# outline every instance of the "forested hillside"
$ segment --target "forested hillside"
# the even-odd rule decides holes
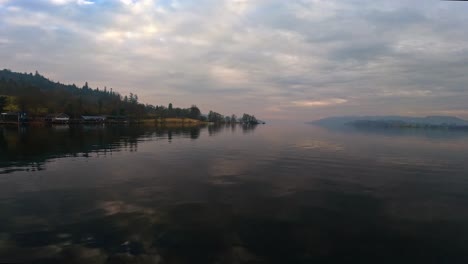
[[[50,113],[66,113],[73,117],[78,117],[82,115],[106,115],[127,116],[135,118],[152,117],[185,117],[200,118],[200,111],[196,106],[186,109],[175,108],[170,111],[167,107],[159,106],[145,105],[138,102],[138,97],[135,93],[128,96],[123,96],[111,89],[104,88],[102,89],[89,87],[87,83],[82,87],[54,82],[36,72],[35,74],[29,73],[18,73],[3,69],[0,73],[0,111],[17,112],[26,112],[31,116],[41,116]]]
[[[189,118],[214,122],[230,122],[257,123],[257,119],[252,115],[244,114],[241,119],[237,119],[236,115],[226,116],[210,110],[208,115],[203,115],[198,107],[194,105],[188,108],[181,108],[173,107],[170,102],[167,107],[139,103],[137,94],[131,94],[123,96],[112,89],[105,88],[93,88],[89,87],[87,81],[81,88],[74,84],[70,85],[52,81],[38,73],[18,73],[5,69],[0,71],[0,112],[25,112],[31,117],[39,117],[54,113],[65,113],[69,115],[73,118],[78,118],[84,115],[100,115],[123,116],[136,119],[149,118]]]
[[[0,96],[4,97],[0,100],[0,110],[4,111],[15,112],[19,111],[26,112],[32,116],[44,115],[48,113],[58,113],[62,112],[74,116],[97,114],[141,116],[145,114],[146,106],[138,103],[138,98],[135,94],[128,97],[123,97],[118,93],[106,88],[101,90],[97,88],[93,89],[86,84],[80,88],[75,85],[67,85],[52,81],[48,79],[36,72],[35,74],[17,73],[6,70],[0,71]]]

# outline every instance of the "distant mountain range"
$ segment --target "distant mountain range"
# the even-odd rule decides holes
[[[393,127],[428,128],[440,128],[444,127],[453,128],[468,128],[468,121],[456,117],[448,116],[437,116],[417,117],[395,116],[342,116],[338,117],[329,117],[308,123],[329,127],[338,127],[348,125],[358,127],[375,127],[388,128]]]

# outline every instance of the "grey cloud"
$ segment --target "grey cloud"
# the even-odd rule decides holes
[[[417,11],[417,10],[406,7],[400,9],[384,11],[380,10],[367,10],[366,12],[362,12],[363,19],[367,20],[371,25],[378,26],[379,29],[397,30],[401,30],[400,26],[406,27],[420,23],[428,22],[429,19],[422,13]]]
[[[206,110],[213,109],[226,114],[240,108],[265,118],[284,117],[311,119],[326,115],[354,113],[359,114],[399,114],[409,112],[421,114],[463,109],[462,99],[468,98],[466,86],[468,30],[465,26],[468,5],[438,2],[393,0],[383,1],[356,0],[350,1],[264,1],[210,1],[148,1],[139,0],[129,5],[114,1],[97,1],[92,5],[54,5],[45,0],[35,1],[17,0],[0,7],[0,49],[1,66],[20,71],[38,71],[58,81],[80,84],[86,81],[95,86],[108,86],[123,93],[136,92],[145,103],[166,104],[170,101],[176,104],[187,105],[194,103]],[[331,102],[312,108],[292,104],[303,100]]]
[[[340,48],[338,48],[330,52],[330,57],[332,60],[339,61],[350,60],[348,59],[364,62],[369,60],[376,59],[387,56],[392,56],[393,52],[387,43],[381,43],[375,42],[377,43],[362,43],[356,44],[350,43],[350,44]]]

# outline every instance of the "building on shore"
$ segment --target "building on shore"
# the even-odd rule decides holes
[[[24,123],[28,121],[28,117],[26,113],[20,112],[5,112],[0,114],[0,123]]]
[[[52,123],[62,124],[66,124],[70,121],[70,117],[67,114],[63,113],[59,113],[55,114],[51,114],[47,115],[44,119],[45,122]]]

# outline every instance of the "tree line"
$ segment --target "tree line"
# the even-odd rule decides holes
[[[65,113],[73,118],[78,118],[84,115],[96,115],[119,116],[136,119],[153,118],[188,118],[217,123],[230,123],[239,122],[252,124],[259,121],[253,116],[245,113],[240,119],[235,115],[226,116],[210,110],[207,115],[203,115],[200,109],[195,104],[188,108],[173,107],[172,102],[168,106],[145,104],[139,102],[138,95],[133,93],[123,96],[111,88],[91,88],[86,81],[82,87],[51,81],[37,72],[33,73],[18,73],[5,69],[0,71],[0,112],[24,112],[33,118],[55,113]]]

